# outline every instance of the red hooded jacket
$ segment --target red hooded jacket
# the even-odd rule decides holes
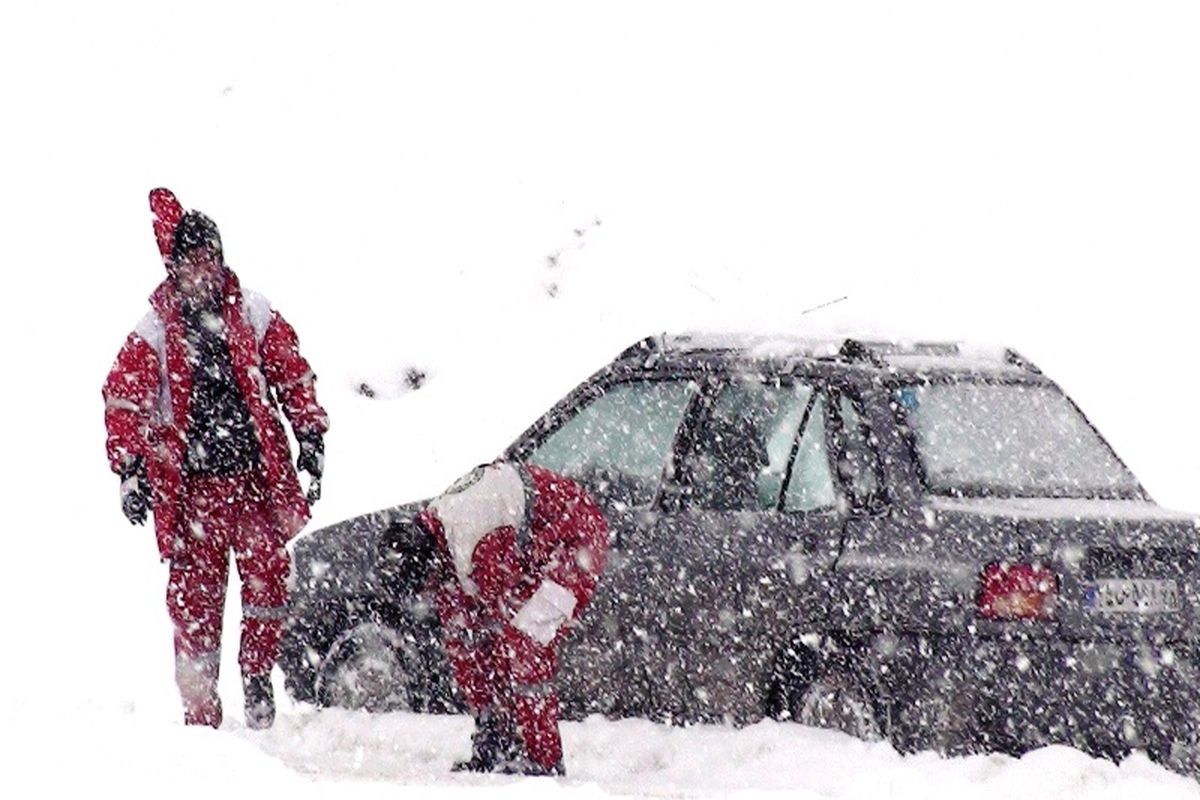
[[[537,466],[500,463],[480,468],[429,505],[420,518],[436,539],[439,565],[434,580],[438,583],[439,607],[446,622],[459,611],[480,612],[493,622],[509,623],[545,646],[552,646],[591,598],[606,561],[609,532],[604,517],[588,493],[576,482]]]
[[[180,507],[193,368],[189,363],[179,293],[172,280],[165,280],[150,297],[151,309],[124,343],[103,387],[108,459],[117,474],[135,457],[141,457],[147,468],[159,554],[165,561],[175,552],[182,533]],[[271,513],[282,543],[295,536],[309,519],[309,509],[292,465],[289,445],[279,412],[280,404],[295,433],[325,433],[329,418],[316,400],[313,373],[299,351],[295,331],[261,294],[242,290],[234,273],[227,269],[222,295],[223,318],[236,383],[246,402],[262,455],[260,467]]]

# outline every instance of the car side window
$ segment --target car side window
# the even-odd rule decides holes
[[[852,506],[858,510],[877,511],[882,502],[882,471],[871,433],[854,400],[848,394],[839,394],[835,403],[837,421],[835,441],[837,474]]]
[[[584,485],[606,509],[620,510],[649,504],[654,498],[679,425],[688,402],[697,389],[695,383],[686,379],[668,380],[638,380],[613,384],[579,410],[544,440],[528,458],[530,462],[575,479]]]
[[[836,499],[826,437],[826,400],[824,395],[817,395],[812,403],[799,440],[795,445],[795,451],[792,457],[783,507],[785,511],[814,511],[834,507]]]
[[[679,476],[681,484],[686,487],[685,502],[686,506],[716,510],[772,510],[777,508],[792,456],[797,433],[813,394],[812,388],[804,385],[778,385],[755,379],[736,379],[722,386],[713,399],[708,415],[695,435],[693,445],[682,460]]]

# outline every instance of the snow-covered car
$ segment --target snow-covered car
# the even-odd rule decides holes
[[[671,722],[720,721],[743,724],[770,716],[891,740],[900,750],[1021,752],[1048,743],[1064,743],[1113,758],[1139,747],[1161,760],[1188,758],[1197,732],[1200,547],[1196,517],[1157,506],[1089,421],[1055,383],[1015,352],[942,343],[900,344],[685,335],[651,337],[629,348],[538,420],[500,456],[538,464],[578,479],[595,495],[611,525],[611,558],[594,600],[563,648],[559,685],[565,716],[639,716]],[[295,583],[281,661],[292,696],[323,705],[439,711],[459,709],[439,641],[437,617],[405,555],[405,533],[419,502],[367,514],[314,532],[295,547]]]

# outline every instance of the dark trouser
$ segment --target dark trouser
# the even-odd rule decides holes
[[[242,618],[239,664],[244,677],[268,675],[276,659],[285,611],[289,557],[271,519],[265,498],[252,475],[186,478],[182,500],[182,542],[171,562],[166,601],[175,632],[176,676],[188,724],[220,725],[222,714],[217,692],[223,612],[229,565],[228,553],[232,548],[241,582]]]

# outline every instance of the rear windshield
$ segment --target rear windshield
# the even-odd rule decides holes
[[[935,493],[962,496],[1086,497],[1105,498],[1141,497],[1140,485],[1061,390],[1049,385],[1010,383],[954,382],[904,386],[897,390],[897,402],[906,419],[929,489]]]

